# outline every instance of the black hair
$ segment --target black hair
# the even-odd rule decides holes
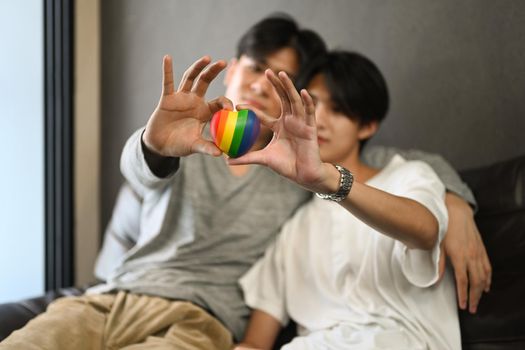
[[[326,46],[323,40],[318,34],[311,30],[305,29],[300,29],[296,22],[289,15],[282,13],[278,13],[265,18],[261,20],[251,27],[240,39],[237,46],[237,59],[242,55],[246,55],[258,60],[262,61],[269,55],[281,49],[288,47],[294,49],[298,53],[299,64],[301,68],[308,62],[320,55],[326,53]]]
[[[331,51],[311,61],[303,70],[297,81],[297,87],[304,88],[318,74],[322,74],[331,97],[333,108],[339,111],[351,119],[363,125],[374,121],[381,122],[386,116],[389,106],[389,95],[386,81],[377,66],[370,60],[359,53],[346,51]],[[363,148],[367,140],[361,140],[361,149]]]

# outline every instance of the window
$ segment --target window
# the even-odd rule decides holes
[[[30,0],[22,2],[13,1],[0,1],[0,114],[2,129],[0,133],[0,193],[3,197],[0,201],[0,303],[41,294],[45,290],[73,285],[73,179],[72,70],[72,27],[72,0]]]
[[[0,141],[0,161],[2,165],[0,173],[0,193],[2,197],[0,201],[0,302],[8,301],[40,294],[44,291],[44,236],[44,108],[43,11],[43,3],[39,0],[20,1],[0,1],[0,115],[2,127]]]

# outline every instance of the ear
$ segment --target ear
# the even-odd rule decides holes
[[[360,126],[358,132],[358,139],[361,140],[369,139],[370,138],[377,132],[379,125],[378,121],[371,121],[371,122],[361,125]]]
[[[234,58],[230,59],[228,66],[223,83],[226,87],[229,85],[237,67],[238,63],[238,59],[237,58]]]

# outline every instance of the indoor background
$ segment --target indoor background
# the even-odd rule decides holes
[[[135,129],[144,125],[156,105],[160,94],[162,56],[167,53],[173,55],[176,81],[190,63],[202,55],[209,54],[215,59],[229,59],[234,55],[236,43],[242,33],[256,21],[275,11],[283,11],[293,16],[301,25],[318,31],[331,47],[360,51],[375,61],[386,77],[391,93],[391,109],[376,138],[370,143],[420,149],[442,154],[458,169],[476,167],[525,153],[525,25],[525,1],[464,0],[428,1],[411,0],[405,1],[370,0],[364,1],[273,0],[257,1],[236,0],[162,1],[114,0],[101,3],[102,18],[102,226],[107,223],[122,178],[119,172],[119,156],[125,140]],[[221,76],[211,87],[207,96],[213,98],[225,92]]]
[[[391,94],[391,109],[378,134],[371,143],[418,149],[440,153],[459,170],[481,166],[525,154],[525,95],[525,2],[521,0],[440,0],[281,0],[158,0],[154,1],[124,0],[71,0],[73,30],[68,27],[60,37],[73,36],[74,53],[66,58],[73,60],[73,88],[65,91],[73,94],[73,130],[63,130],[74,134],[74,146],[67,145],[67,151],[72,151],[74,189],[64,186],[73,199],[74,218],[57,212],[58,217],[74,222],[64,233],[74,235],[74,263],[63,268],[74,268],[76,285],[94,282],[93,266],[122,178],[119,171],[120,153],[126,139],[134,130],[144,125],[159,99],[161,81],[161,59],[166,52],[174,56],[176,78],[198,57],[207,54],[216,59],[231,59],[240,36],[253,23],[274,12],[285,12],[296,18],[302,26],[316,30],[324,37],[330,47],[360,51],[374,60],[386,76]],[[44,2],[37,0],[0,2],[1,31],[0,102],[3,131],[0,158],[6,167],[1,181],[3,198],[0,224],[1,302],[40,294],[44,291],[45,263],[45,232],[58,239],[60,232],[46,230],[43,146],[45,71],[44,52],[54,52],[44,41],[44,22],[60,23],[46,14]],[[213,98],[224,92],[222,76],[211,86],[208,97]],[[63,63],[56,71],[68,70]]]

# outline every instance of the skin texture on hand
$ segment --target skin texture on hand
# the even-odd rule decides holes
[[[458,196],[452,193],[447,193],[445,199],[446,204],[449,216],[449,222],[448,229],[442,244],[442,254],[446,255],[452,264],[454,271],[456,283],[458,304],[460,308],[464,310],[468,307],[469,313],[476,313],[483,291],[489,292],[491,283],[492,268],[479,232],[477,227],[474,221],[473,212],[468,203]],[[440,274],[444,274],[445,264],[445,258],[440,259]]]
[[[198,60],[186,70],[176,91],[174,85],[172,66],[172,58],[166,55],[163,59],[163,84],[162,93],[158,104],[148,121],[143,137],[143,141],[147,148],[158,155],[166,157],[181,157],[196,153],[204,153],[219,157],[222,153],[212,141],[202,138],[202,132],[206,124],[215,112],[221,109],[233,109],[233,103],[225,97],[220,97],[208,103],[204,98],[209,85],[226,66],[226,62],[220,61],[210,64],[211,60],[206,56]]]

